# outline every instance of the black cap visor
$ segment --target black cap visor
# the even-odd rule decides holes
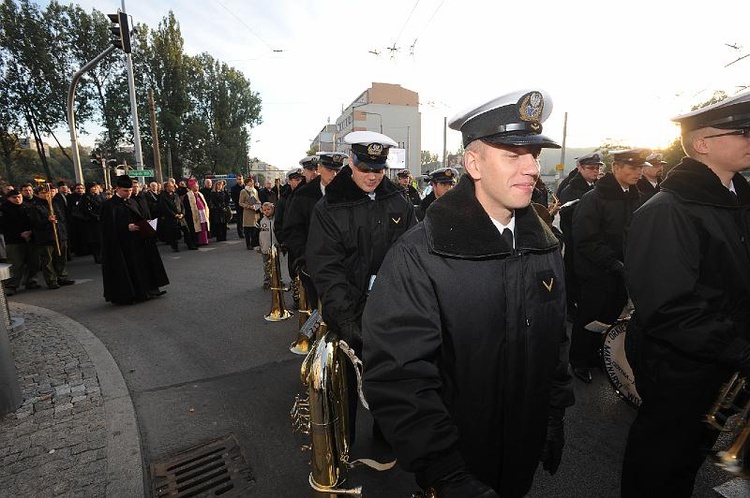
[[[514,146],[537,146],[543,148],[561,149],[561,146],[546,136],[539,134],[499,134],[480,138],[483,141],[496,144]]]

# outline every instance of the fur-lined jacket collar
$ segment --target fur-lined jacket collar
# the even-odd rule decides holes
[[[487,213],[476,198],[474,183],[468,175],[464,175],[456,186],[432,204],[425,217],[425,228],[431,250],[439,254],[468,259],[478,259],[512,254],[513,250],[504,241]],[[532,206],[515,210],[515,238],[517,250],[521,252],[548,251],[559,247],[559,242],[552,232],[536,213]]]
[[[343,167],[330,184],[326,186],[326,201],[329,205],[353,203],[369,199],[368,195],[357,186],[353,181],[351,167],[347,165]],[[376,199],[388,197],[398,194],[404,195],[403,190],[397,186],[385,176],[375,190]]]
[[[734,174],[733,183],[737,196],[731,193],[721,182],[718,176],[704,164],[686,156],[677,166],[670,171],[667,177],[660,185],[662,191],[668,191],[684,201],[695,203],[729,208],[750,205],[750,186],[745,178],[739,174]]]

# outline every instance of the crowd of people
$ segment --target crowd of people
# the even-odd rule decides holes
[[[263,287],[270,288],[270,254],[275,248],[286,257],[290,276],[302,285],[311,307],[320,311],[331,336],[347,344],[363,362],[363,389],[374,418],[372,438],[387,444],[425,492],[441,498],[523,496],[529,491],[538,464],[555,475],[563,456],[566,410],[574,404],[574,378],[587,386],[600,366],[601,335],[586,329],[591,322],[614,323],[632,299],[634,310],[625,342],[642,403],[628,438],[621,483],[623,496],[690,496],[697,471],[718,435],[702,419],[732,371],[750,376],[750,185],[739,173],[750,168],[750,92],[677,118],[686,157],[662,180],[665,161],[660,153],[644,148],[614,151],[608,172],[600,151],[577,157],[575,170],[559,185],[551,207],[547,188],[540,180],[538,157],[542,149],[561,147],[541,131],[552,109],[551,97],[539,89],[506,94],[455,116],[449,126],[463,134],[464,174],[449,166],[429,174],[430,194],[422,199],[406,169],[392,182],[384,175],[389,150],[398,143],[382,133],[355,130],[344,137],[349,152],[322,152],[304,158],[281,180],[257,188],[253,178],[241,178],[228,191],[223,181],[150,183],[144,190],[127,176],[119,177],[109,200],[98,185],[8,187],[0,209],[7,259],[13,266],[5,292],[36,288],[39,269],[49,289],[72,284],[65,266],[70,255],[90,255],[103,265],[106,300],[118,303],[136,302],[161,295],[168,281],[155,245],[160,240],[178,252],[181,239],[189,249],[226,239],[235,206],[236,231],[248,249],[263,253]],[[357,396],[348,397],[350,445],[354,443]],[[350,386],[357,386],[355,369],[345,364]],[[550,223],[559,207],[560,230]],[[297,307],[299,289],[292,285]]]

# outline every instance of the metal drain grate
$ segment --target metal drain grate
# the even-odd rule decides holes
[[[151,464],[154,487],[154,497],[199,497],[218,496],[229,497],[240,496],[254,484],[255,480],[250,468],[235,437],[232,435],[191,449],[171,457],[167,461]]]

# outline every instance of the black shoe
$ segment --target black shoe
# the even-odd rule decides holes
[[[166,294],[167,291],[165,290],[161,290],[157,288],[158,289],[155,289],[148,291],[148,296],[153,297],[158,297],[163,295]]]
[[[74,280],[66,279],[58,279],[58,283],[60,286],[64,286],[76,284]]]
[[[60,285],[56,283],[53,283],[48,285],[48,289],[52,290],[61,288],[60,287]]]
[[[194,247],[190,246],[187,248],[190,250],[198,250],[198,247]]]
[[[592,382],[592,374],[590,368],[574,368],[573,371],[574,375],[587,384]]]
[[[37,289],[41,288],[41,285],[36,282],[27,282],[25,286],[26,289],[28,290]]]

